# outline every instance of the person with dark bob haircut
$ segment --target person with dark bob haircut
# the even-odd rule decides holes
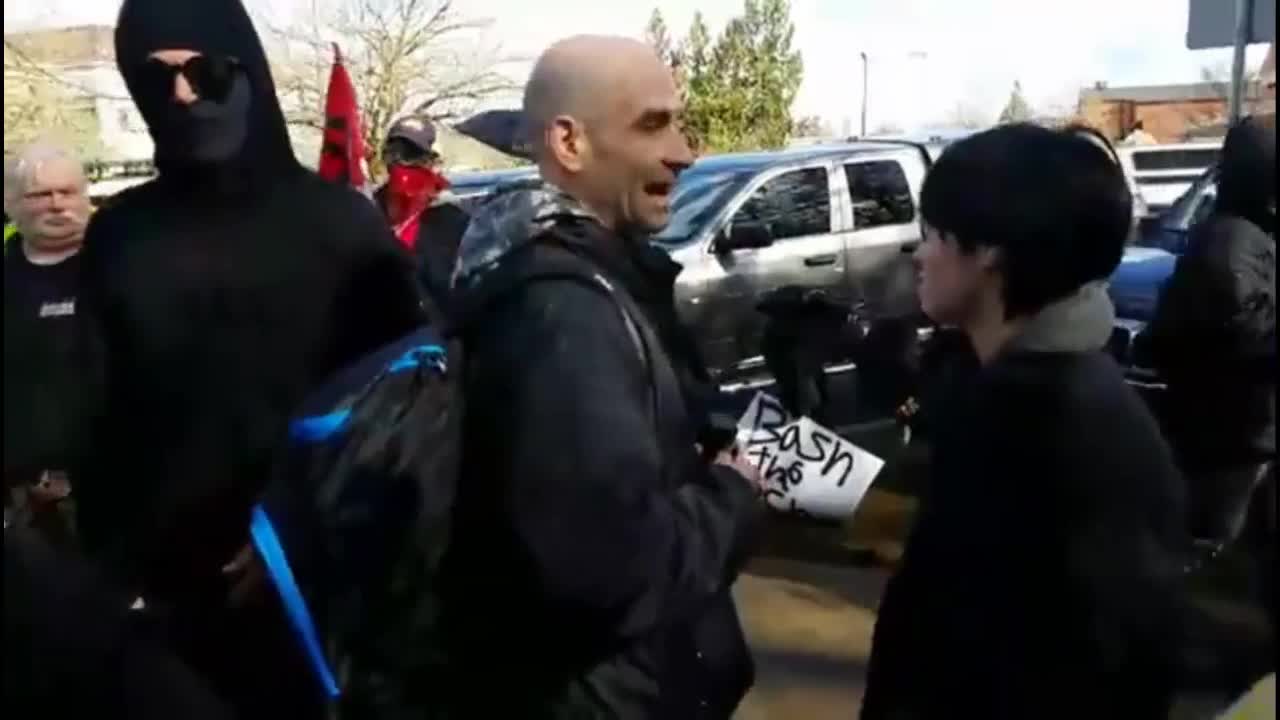
[[[939,398],[930,475],[900,567],[886,589],[877,620],[862,718],[1164,718],[1171,702],[1181,609],[1178,584],[1187,546],[1183,485],[1156,423],[1103,348],[1112,332],[1113,312],[1102,282],[1119,263],[1129,226],[1131,198],[1120,168],[1097,144],[1074,133],[1012,124],[977,134],[949,148],[929,174],[922,193],[923,241],[916,254],[921,305],[937,324],[963,332],[980,361]]]

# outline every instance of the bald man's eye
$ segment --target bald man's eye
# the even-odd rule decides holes
[[[639,129],[647,131],[655,131],[664,129],[672,124],[674,117],[673,113],[666,111],[650,111],[643,114],[636,125]]]

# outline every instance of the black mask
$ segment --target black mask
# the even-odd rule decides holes
[[[203,97],[190,104],[183,104],[168,100],[153,130],[159,152],[179,165],[203,167],[226,163],[235,157],[245,144],[249,128],[251,97],[250,83],[243,71],[237,71],[229,81],[221,100]]]

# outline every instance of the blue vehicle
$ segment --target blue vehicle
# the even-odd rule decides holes
[[[1118,317],[1126,320],[1144,322],[1149,321],[1154,312],[1161,288],[1173,271],[1177,258],[1186,248],[1190,229],[1206,217],[1212,210],[1216,196],[1217,182],[1217,169],[1213,167],[1200,176],[1192,186],[1161,215],[1141,228],[1137,242],[1127,250],[1121,263],[1110,279],[1110,292]]]
[[[486,196],[500,186],[536,177],[538,172],[536,167],[529,166],[511,169],[456,173],[449,174],[450,192],[461,202],[464,207]]]

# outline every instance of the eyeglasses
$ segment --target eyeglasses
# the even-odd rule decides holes
[[[226,100],[232,88],[236,75],[243,67],[235,57],[210,55],[196,55],[177,65],[169,64],[154,58],[149,59],[143,64],[141,77],[146,86],[159,95],[172,96],[176,76],[180,74],[185,78],[194,94],[200,98],[220,103]]]

